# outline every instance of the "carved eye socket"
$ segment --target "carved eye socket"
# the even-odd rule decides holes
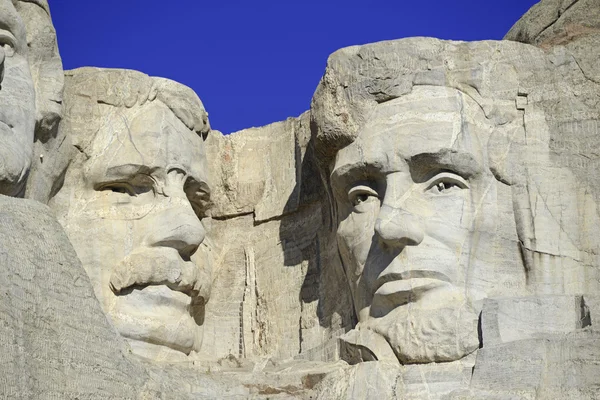
[[[150,175],[138,175],[127,181],[108,182],[100,184],[95,187],[95,190],[100,191],[111,191],[115,193],[125,194],[131,196],[137,196],[154,190],[154,181]]]
[[[0,31],[0,46],[4,51],[6,57],[11,57],[14,55],[16,46],[15,43],[15,39],[9,33]]]
[[[129,184],[125,182],[114,182],[116,183],[111,183],[103,185],[95,190],[104,191],[113,191],[111,192],[126,194],[132,196],[136,195],[134,188]]]
[[[379,202],[379,196],[377,192],[372,188],[368,186],[364,185],[359,185],[350,189],[348,193],[348,197],[349,201],[355,209],[356,211],[361,212],[363,207],[368,203],[375,201]]]
[[[461,176],[451,172],[443,172],[436,175],[428,182],[426,191],[430,193],[437,194],[449,194],[461,190],[469,188],[468,184],[465,179],[461,177]]]

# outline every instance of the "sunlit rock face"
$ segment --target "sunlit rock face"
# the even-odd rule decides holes
[[[0,196],[0,368],[4,380],[0,392],[9,398],[137,398],[462,399],[600,399],[600,333],[595,325],[600,317],[599,149],[598,1],[589,0],[542,0],[505,37],[515,41],[453,42],[427,38],[406,39],[340,49],[331,56],[308,113],[280,122],[227,135],[210,130],[204,106],[188,87],[133,71],[88,68],[67,72],[65,102],[61,103],[62,74],[47,5],[43,0],[0,2],[7,29],[4,67],[18,59],[18,25],[26,30],[28,76],[12,79],[5,68],[7,111],[16,141],[0,142],[9,155],[23,150],[0,192],[30,199]],[[33,144],[15,133],[28,131]]]
[[[313,134],[323,176],[331,190],[339,250],[353,297],[358,324],[342,341],[362,349],[351,361],[390,358],[388,346],[402,364],[458,361],[484,345],[478,321],[485,298],[514,297],[549,294],[594,293],[598,287],[598,268],[583,260],[598,249],[598,238],[589,238],[589,222],[598,220],[596,208],[585,205],[593,199],[583,182],[567,167],[552,160],[552,140],[560,133],[553,130],[556,119],[571,117],[559,112],[565,101],[582,112],[598,114],[598,108],[582,102],[573,91],[588,95],[598,88],[583,84],[575,61],[558,51],[550,55],[532,46],[509,42],[451,42],[423,37],[345,48],[333,54],[311,104]],[[359,331],[370,330],[386,340],[382,342]],[[563,64],[558,71],[556,65],[559,58]]]
[[[176,357],[198,351],[202,343],[204,304],[208,298],[211,282],[207,248],[204,244],[206,233],[202,222],[210,197],[204,146],[204,139],[210,128],[202,103],[189,88],[166,79],[152,78],[137,72],[120,70],[81,69],[67,73],[65,104],[66,116],[65,123],[77,152],[66,175],[63,187],[51,203],[84,265],[103,308],[121,335],[129,340],[134,352],[152,358]]]
[[[56,46],[56,37],[49,13],[48,5],[45,0],[29,1],[19,1],[1,0],[0,5],[0,18],[2,22],[2,31],[0,48],[0,194],[22,197],[26,191],[26,185],[30,185],[31,197],[43,202],[47,201],[53,184],[66,166],[67,160],[63,152],[68,146],[61,146],[65,139],[56,140],[58,126],[62,109],[61,100],[63,85],[62,63]],[[55,150],[59,157],[54,154],[47,156],[45,165],[41,165],[41,161],[31,161],[34,154],[43,158],[45,150]]]
[[[27,35],[24,23],[11,0],[1,0],[0,5],[0,16],[3,31],[0,49],[0,76],[1,80],[0,101],[0,193],[5,195],[14,196],[22,195],[25,182],[31,163],[36,116],[35,97],[35,89],[28,59]]]

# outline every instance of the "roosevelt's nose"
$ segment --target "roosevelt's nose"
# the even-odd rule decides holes
[[[401,208],[396,208],[389,205],[383,204],[381,208],[375,224],[375,230],[381,241],[391,246],[396,247],[413,246],[421,243],[424,237],[424,231],[419,217]]]
[[[197,249],[204,239],[206,234],[203,225],[194,212],[190,204],[182,190],[181,195],[173,195],[165,199],[166,205],[152,218],[151,225],[151,232],[146,238],[147,245],[152,246],[161,246],[174,248],[180,253],[183,258],[189,258]]]

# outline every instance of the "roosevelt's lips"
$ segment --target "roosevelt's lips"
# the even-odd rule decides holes
[[[172,290],[184,293],[191,297],[196,296],[205,282],[201,278],[202,272],[198,266],[192,262],[183,260],[176,249],[165,247],[151,247],[139,249],[128,255],[112,269],[110,280],[110,286],[114,293],[118,294],[125,289],[135,287],[139,288],[154,285],[164,285]]]
[[[381,275],[377,280],[374,287],[374,295],[385,296],[400,292],[404,292],[425,291],[448,283],[452,283],[449,277],[442,273],[436,271],[426,270],[411,270],[398,273],[392,272]]]

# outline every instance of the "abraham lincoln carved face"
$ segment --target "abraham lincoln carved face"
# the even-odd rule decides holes
[[[418,362],[425,359],[440,361],[455,359],[476,349],[479,344],[477,333],[478,312],[473,304],[485,297],[489,287],[494,285],[494,266],[473,256],[487,245],[495,231],[497,214],[494,204],[496,193],[496,182],[487,165],[486,146],[491,130],[481,109],[473,99],[458,90],[440,87],[421,87],[414,90],[409,94],[377,106],[353,143],[339,151],[330,177],[339,212],[338,243],[349,281],[359,322],[383,335],[405,362]]]
[[[481,97],[489,88],[481,87],[480,70],[493,67],[472,60],[471,49],[463,45],[431,39],[418,38],[343,49],[331,55],[327,70],[315,94],[311,108],[312,132],[323,178],[330,189],[338,248],[353,300],[357,320],[356,331],[383,338],[400,363],[422,363],[460,360],[480,347],[478,320],[484,298],[523,293],[526,275],[518,250],[510,187],[501,176],[508,153],[507,139],[522,131],[522,120],[512,98]],[[505,85],[510,88],[513,82],[508,80]],[[369,344],[357,343],[367,349]]]

